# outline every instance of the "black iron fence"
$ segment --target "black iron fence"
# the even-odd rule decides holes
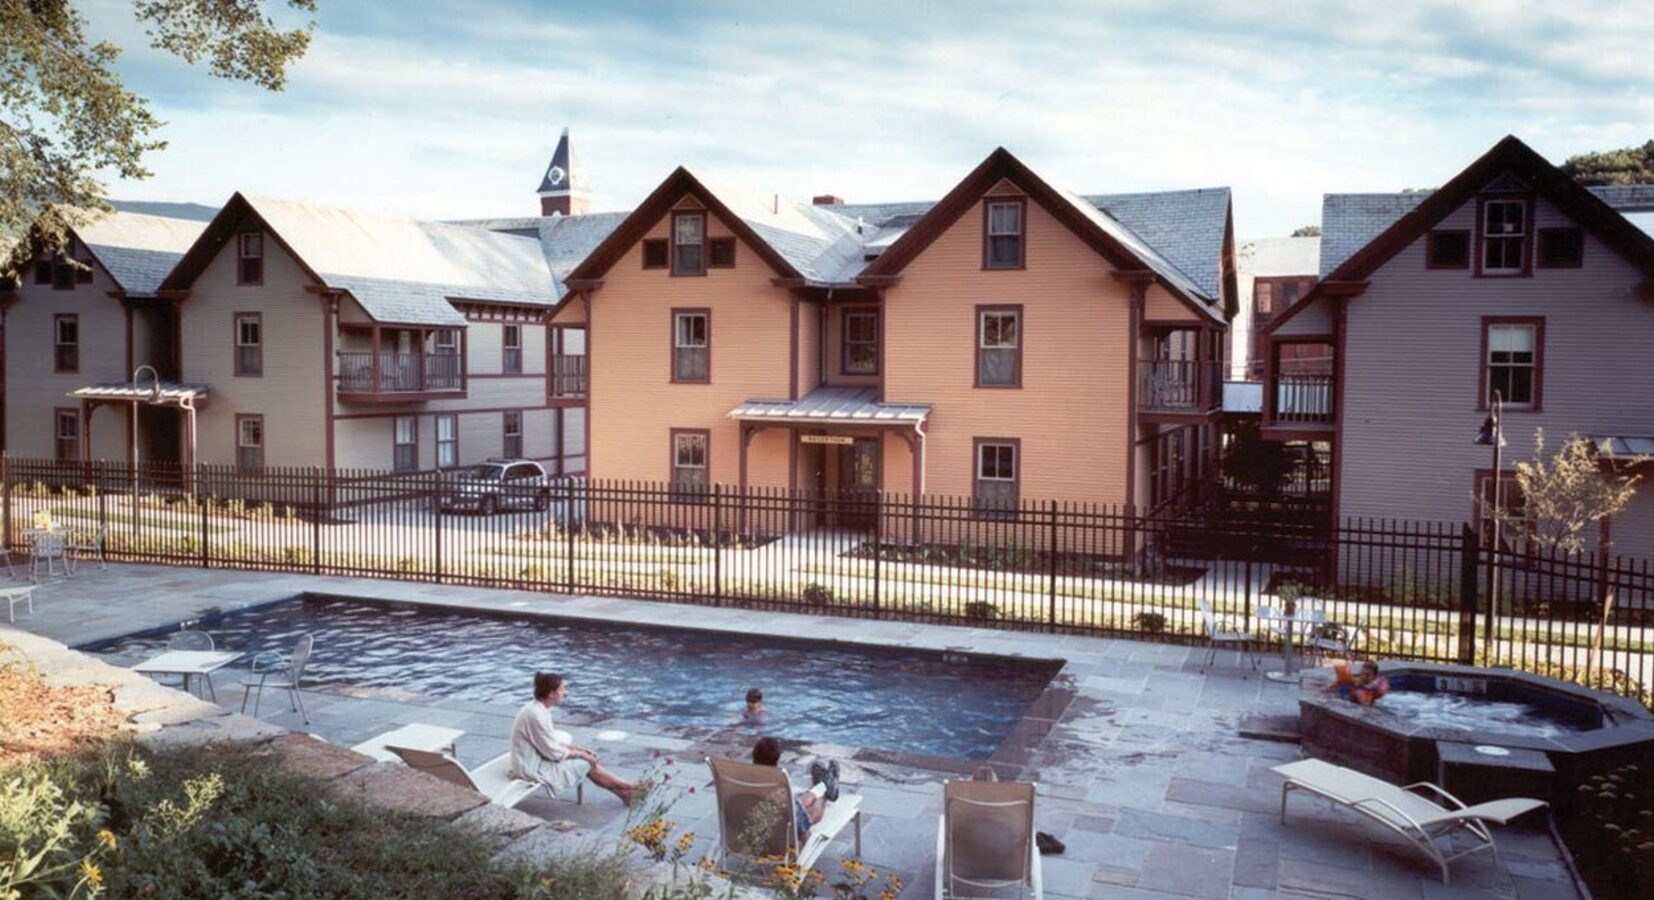
[[[572,593],[599,593],[708,604],[1202,643],[1217,620],[1270,644],[1280,640],[1260,608],[1278,608],[1289,599],[1312,606],[1355,643],[1357,655],[1516,666],[1613,689],[1645,699],[1654,670],[1654,570],[1649,561],[1592,553],[1488,551],[1466,524],[1354,520],[1337,523],[1208,515],[1179,517],[1079,503],[1029,500],[988,509],[968,498],[713,487],[690,495],[659,483],[594,482],[577,479],[506,483],[461,480],[449,474],[198,466],[189,468],[7,459],[0,466],[6,545],[25,562],[36,535],[47,529],[64,533],[67,543],[120,560],[406,579]]]

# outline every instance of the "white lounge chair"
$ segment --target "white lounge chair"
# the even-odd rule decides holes
[[[1449,883],[1448,862],[1481,849],[1492,849],[1497,865],[1498,852],[1486,823],[1502,824],[1548,805],[1543,801],[1525,798],[1508,798],[1468,806],[1438,786],[1423,781],[1402,788],[1359,772],[1313,758],[1273,767],[1273,771],[1287,779],[1282,788],[1281,819],[1285,822],[1288,793],[1295,789],[1304,790],[1363,815],[1401,835],[1439,865],[1444,885]],[[1462,850],[1454,850],[1453,836],[1468,833],[1474,845]],[[1426,789],[1451,805],[1446,807],[1414,791]]]
[[[827,803],[822,819],[810,828],[801,843],[798,838],[793,787],[785,771],[777,766],[766,766],[734,760],[709,758],[718,810],[720,841],[716,852],[720,855],[756,853],[760,855],[784,856],[791,853],[801,871],[808,872],[846,825],[854,823],[855,857],[861,856],[861,835],[860,796],[842,794],[838,800]],[[743,841],[747,836],[747,825],[754,810],[764,802],[778,803],[784,810],[761,847],[744,846]]]
[[[943,900],[982,896],[1006,897],[1005,891],[1015,889],[1017,897],[1031,896],[1035,900],[1043,900],[1041,860],[1036,843],[1033,817],[1035,784],[1012,782],[955,781],[944,784],[944,807],[939,824],[936,852],[935,898]]]
[[[20,603],[26,603],[29,614],[33,615],[32,596],[36,589],[36,585],[8,586],[0,588],[0,597],[8,601],[8,618],[9,622],[15,622],[15,607]]]
[[[1208,600],[1200,599],[1198,603],[1200,615],[1209,640],[1209,652],[1201,670],[1203,672],[1215,662],[1220,647],[1235,647],[1252,660],[1252,667],[1255,671],[1259,665],[1259,657],[1254,636],[1236,629],[1230,620],[1215,613]]]
[[[447,782],[474,790],[488,798],[491,803],[512,809],[544,787],[548,796],[555,798],[549,787],[541,783],[513,778],[510,774],[511,754],[506,753],[475,769],[468,770],[456,759],[448,754],[391,745],[385,748],[411,767],[430,774]],[[576,803],[583,804],[583,781],[576,785]]]
[[[283,657],[277,654],[274,662],[262,664],[256,657],[249,677],[243,680],[244,698],[241,711],[245,713],[248,696],[254,697],[254,716],[257,715],[263,688],[269,687],[288,691],[291,704],[294,710],[300,712],[304,722],[308,725],[308,717],[303,707],[299,688],[304,669],[312,652],[314,640],[311,634],[302,634],[299,639],[291,656]]]

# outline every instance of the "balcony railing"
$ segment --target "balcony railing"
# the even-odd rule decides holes
[[[588,393],[588,376],[587,357],[583,355],[554,355],[551,359],[551,373],[550,396],[557,398],[584,398]]]
[[[1270,422],[1284,424],[1332,424],[1336,406],[1335,379],[1330,375],[1279,373],[1272,378],[1271,389],[1273,401]]]
[[[416,393],[449,391],[458,392],[464,389],[463,356],[451,353],[415,353],[381,352],[377,355],[377,373],[375,369],[375,354],[370,351],[339,351],[339,392],[344,393]]]
[[[1156,360],[1139,360],[1138,409],[1145,411],[1197,412],[1212,408],[1220,402],[1220,362],[1213,360]]]

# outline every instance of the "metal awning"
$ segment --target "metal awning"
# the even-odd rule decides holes
[[[877,402],[874,388],[838,387],[821,387],[797,400],[749,400],[730,410],[729,417],[742,421],[784,424],[843,426],[856,425],[917,426],[924,424],[932,408],[927,404],[890,404]]]
[[[1643,461],[1654,459],[1654,437],[1640,436],[1606,435],[1591,438],[1600,454],[1622,460]]]
[[[157,383],[116,382],[100,383],[74,390],[67,395],[82,400],[126,402],[145,402],[160,405],[180,406],[187,405],[199,407],[209,394],[210,388],[206,385],[162,381]]]

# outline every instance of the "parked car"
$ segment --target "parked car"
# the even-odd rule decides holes
[[[549,479],[543,467],[533,460],[502,458],[490,458],[445,478],[439,506],[441,511],[474,511],[487,516],[503,509],[532,509],[538,511],[547,509],[550,498]]]

